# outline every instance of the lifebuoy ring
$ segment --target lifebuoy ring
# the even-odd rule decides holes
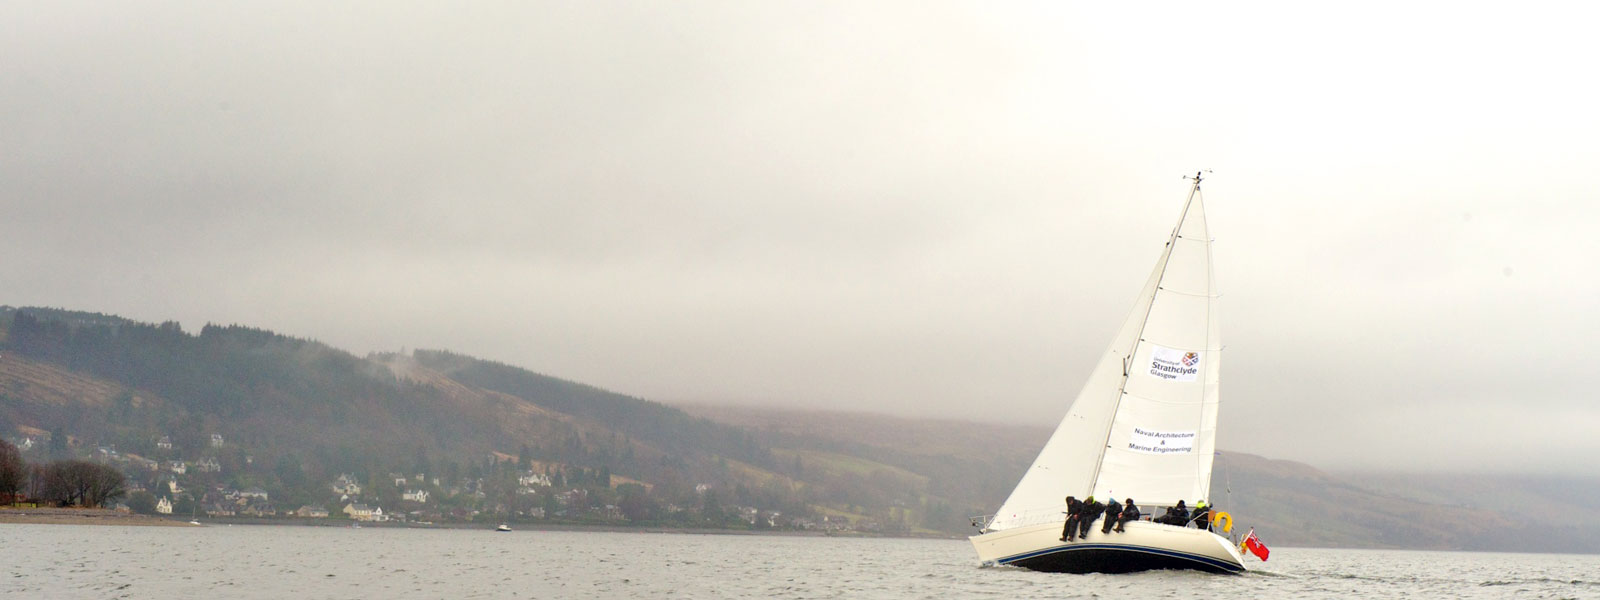
[[[1212,511],[1211,522],[1212,524],[1221,528],[1225,534],[1231,532],[1232,524],[1232,517],[1228,512],[1218,511]]]

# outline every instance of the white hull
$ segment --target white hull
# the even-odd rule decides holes
[[[986,533],[969,537],[984,565],[1010,565],[1042,571],[1077,573],[1100,572],[1128,572],[1155,569],[1193,569],[1213,572],[1236,573],[1246,571],[1240,554],[1232,544],[1217,534],[1208,531],[1139,521],[1125,524],[1125,532],[1101,533],[1102,521],[1096,521],[1087,537],[1070,542],[1061,541],[1062,522],[1033,525]]]

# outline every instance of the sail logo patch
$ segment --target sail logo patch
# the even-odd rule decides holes
[[[1189,454],[1193,452],[1193,448],[1197,433],[1193,431],[1168,431],[1148,430],[1134,426],[1127,444],[1127,449],[1138,452],[1154,454]]]
[[[1173,349],[1160,346],[1154,346],[1151,356],[1150,375],[1162,379],[1183,382],[1189,382],[1196,381],[1202,357],[1201,353]]]

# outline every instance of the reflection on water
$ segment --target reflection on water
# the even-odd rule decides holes
[[[0,525],[0,545],[6,556],[0,598],[120,598],[169,600],[175,598],[906,598],[1351,598],[1600,598],[1600,556],[1373,551],[1275,548],[1271,563],[1249,563],[1261,571],[1238,577],[1182,572],[1155,572],[1127,575],[1069,575],[1036,573],[1008,567],[980,569],[969,544],[959,540],[849,539],[811,537],[578,532],[442,530],[222,526],[185,528]]]

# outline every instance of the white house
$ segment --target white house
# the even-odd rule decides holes
[[[187,468],[186,464],[182,461],[175,461],[177,460],[168,462],[168,468],[172,473],[179,474],[186,474]]]
[[[200,472],[220,472],[221,468],[220,464],[213,457],[204,457],[195,463],[196,470]]]
[[[169,450],[173,448],[172,442],[169,436],[163,435],[158,440],[156,444],[158,448],[163,449]]]
[[[518,480],[520,485],[526,487],[538,485],[539,486],[548,487],[552,486],[551,480],[547,475],[540,473],[535,473],[530,471],[521,475]]]
[[[161,497],[156,504],[156,511],[161,514],[172,514],[173,510],[173,505],[167,497]]]
[[[354,496],[361,494],[361,486],[357,483],[357,479],[353,475],[345,474],[341,474],[331,486],[333,492]]]
[[[214,433],[210,435],[210,447],[220,447],[224,445],[224,439],[222,435]]]
[[[420,490],[405,490],[402,495],[403,500],[424,503],[428,502],[429,491],[418,489]]]

